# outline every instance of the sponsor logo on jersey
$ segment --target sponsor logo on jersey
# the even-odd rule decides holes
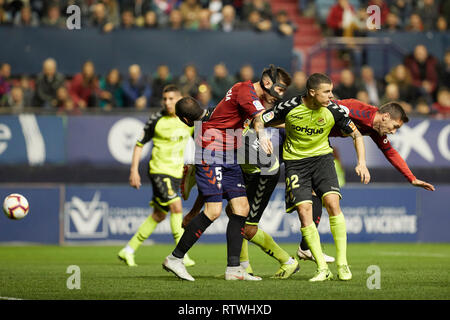
[[[263,121],[267,123],[267,122],[271,121],[274,117],[274,112],[272,111],[268,112],[270,113],[266,113],[262,115],[262,117]]]
[[[293,129],[299,132],[303,133],[303,132],[307,134],[309,136],[314,134],[315,135],[319,134],[323,134],[324,130],[323,128],[317,129],[319,128],[309,128],[307,125],[306,127],[300,126],[292,125],[292,129]]]
[[[259,100],[255,100],[254,99],[253,104],[258,111],[266,109],[264,107]]]

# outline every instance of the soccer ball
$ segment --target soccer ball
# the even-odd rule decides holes
[[[6,216],[11,219],[18,220],[24,218],[28,214],[29,208],[29,204],[27,200],[24,196],[20,194],[15,193],[9,195],[4,199],[3,206],[3,210]]]

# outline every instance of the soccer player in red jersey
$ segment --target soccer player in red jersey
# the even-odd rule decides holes
[[[349,117],[357,127],[361,134],[369,136],[383,153],[388,161],[414,186],[423,188],[430,191],[434,191],[435,187],[430,183],[417,179],[411,171],[405,161],[392,146],[389,141],[387,135],[394,134],[403,124],[408,122],[409,120],[401,105],[395,102],[390,102],[385,104],[379,108],[367,104],[355,99],[346,99],[333,101],[347,111]],[[322,207],[321,200],[317,197],[313,195],[313,213],[314,221],[318,226],[322,212]],[[297,254],[300,259],[307,260],[313,260],[312,255],[303,237],[302,241],[298,249]],[[343,133],[334,127],[330,133],[329,137],[346,137]]]
[[[242,145],[242,130],[246,121],[254,119],[254,129],[258,136],[261,149],[268,154],[272,153],[272,145],[269,138],[264,134],[264,125],[259,115],[265,111],[264,104],[272,105],[281,99],[291,80],[290,75],[284,70],[271,65],[269,69],[264,70],[260,81],[253,83],[249,81],[236,83],[219,103],[214,110],[203,110],[196,100],[190,97],[183,98],[176,104],[176,113],[182,121],[191,126],[201,123],[200,130],[196,130],[196,180],[199,191],[204,198],[205,204],[204,210],[194,217],[186,227],[183,235],[173,252],[167,256],[163,264],[163,268],[174,273],[179,278],[191,281],[196,280],[186,271],[183,261],[183,257],[214,220],[220,216],[222,209],[223,198],[227,200],[232,209],[226,231],[227,245],[227,266],[225,274],[225,280],[261,280],[261,278],[249,275],[241,265],[239,260],[243,237],[243,229],[249,210],[249,206],[245,188],[245,184],[241,168],[237,160],[237,149]]]

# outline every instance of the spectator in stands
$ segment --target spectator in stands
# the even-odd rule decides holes
[[[0,66],[0,99],[10,91],[11,87],[11,66],[7,63],[2,63]]]
[[[64,75],[58,72],[57,71],[57,64],[55,60],[51,58],[47,58],[43,63],[42,71],[37,77],[35,84],[35,91],[34,102],[35,106],[40,107],[44,107],[48,108],[56,106],[56,97],[57,91],[60,87],[64,85],[65,79]]]
[[[412,0],[394,0],[390,7],[390,12],[395,13],[399,18],[400,27],[403,28],[405,27],[411,14],[413,9],[413,5]]]
[[[369,97],[369,95],[367,91],[365,90],[359,90],[356,96],[356,99],[367,104],[371,104]]]
[[[60,16],[60,8],[58,4],[56,3],[51,3],[48,7],[46,11],[46,15],[42,18],[41,23],[44,27],[45,26],[60,28],[65,28],[66,26],[66,20]]]
[[[273,17],[270,2],[267,0],[250,0],[245,2],[244,3],[242,9],[242,17],[244,20],[248,20],[250,15],[253,13],[251,12],[257,11],[259,14],[262,20],[267,20],[271,21]]]
[[[155,29],[159,28],[158,21],[158,17],[155,11],[152,11],[150,10],[146,12],[144,18],[144,23],[143,27],[147,29]]]
[[[78,114],[80,113],[80,109],[76,106],[74,102],[71,98],[69,93],[66,87],[62,86],[62,87],[58,88],[56,95],[56,107],[58,111],[58,113],[67,113]]]
[[[208,82],[214,103],[218,103],[233,85],[235,81],[232,77],[228,75],[228,71],[224,63],[219,63],[214,66],[214,71]]]
[[[209,9],[205,8],[204,8],[199,12],[198,28],[196,29],[206,31],[210,30],[214,30],[216,26],[213,26],[211,23],[211,13]]]
[[[448,25],[447,21],[444,16],[439,16],[438,20],[436,22],[436,30],[439,32],[447,32]]]
[[[150,107],[155,107],[162,108],[161,100],[162,102],[162,96],[163,90],[165,86],[173,83],[173,78],[167,65],[159,65],[156,72],[155,76],[153,77],[152,86],[152,92],[150,102]]]
[[[134,64],[129,67],[128,73],[129,71],[128,79],[123,83],[124,99],[124,107],[134,107],[139,110],[145,109],[148,106],[151,95],[151,89],[149,84],[146,78],[142,75],[140,65]]]
[[[373,105],[380,105],[381,96],[382,96],[383,87],[382,83],[375,78],[373,69],[370,66],[366,65],[361,68],[361,75],[358,86],[359,90],[363,90],[367,92],[369,97],[369,103]]]
[[[255,10],[250,12],[247,18],[247,20],[244,26],[245,29],[249,29],[254,31],[263,32],[270,31],[272,28],[272,24],[271,20],[262,17],[259,11]]]
[[[159,26],[167,26],[169,23],[169,17],[171,13],[171,12],[175,7],[177,3],[177,1],[173,0],[153,0],[153,9],[156,13],[158,17]]]
[[[98,78],[95,73],[95,67],[92,61],[86,61],[83,65],[81,73],[76,74],[71,81],[68,89],[71,97],[75,104],[75,107],[82,109],[89,107],[96,107],[99,90]]]
[[[412,81],[412,77],[410,71],[406,68],[404,64],[399,64],[390,71],[385,77],[386,83],[391,84],[396,84],[399,90],[399,98],[401,101],[405,101],[412,104],[415,104],[418,97],[418,93],[417,89],[413,86]]]
[[[120,25],[121,29],[132,29],[136,27],[135,20],[135,18],[132,11],[127,9],[121,12],[121,23]]]
[[[34,89],[33,91],[31,80],[29,76],[27,75],[22,75],[19,80],[18,85],[22,90],[23,94],[23,98],[25,107],[32,107],[33,105]]]
[[[406,27],[405,30],[411,32],[422,32],[423,30],[423,23],[421,17],[416,13],[412,13],[409,19],[409,22]]]
[[[240,69],[237,76],[237,80],[240,82],[250,81],[255,82],[256,80],[255,76],[254,69],[251,64],[244,64]]]
[[[198,94],[198,88],[202,81],[201,77],[199,76],[197,72],[197,68],[192,64],[188,64],[184,69],[184,70],[183,74],[179,77],[178,81],[178,85],[183,95],[188,95],[194,97]]]
[[[348,0],[337,0],[337,3],[331,7],[328,15],[326,21],[328,27],[333,31],[333,35],[340,37],[344,35],[344,32],[348,32],[349,29],[353,29],[356,19],[356,12],[353,6],[349,2]]]
[[[425,99],[421,98],[417,100],[417,102],[414,109],[414,113],[421,116],[426,116],[430,114],[431,110],[429,105]]]
[[[229,32],[240,29],[242,27],[239,20],[236,16],[236,12],[234,7],[231,5],[224,5],[222,9],[222,19],[219,23],[218,26],[218,30],[224,31],[225,32]]]
[[[435,116],[439,119],[450,118],[450,92],[447,87],[442,87],[438,90],[437,95],[437,102],[435,102],[432,106],[432,111]]]
[[[386,20],[385,30],[386,30],[390,32],[397,32],[401,30],[400,24],[400,20],[397,14],[393,12],[391,12],[387,15]]]
[[[404,63],[407,69],[411,72],[412,78],[412,84],[419,90],[419,94],[426,99],[429,104],[433,103],[432,102],[432,97],[435,92],[437,88],[438,77],[438,73],[437,68],[438,62],[436,58],[429,54],[427,49],[424,45],[420,44],[415,47],[413,54],[406,57]]]
[[[12,19],[11,18],[11,13],[5,8],[7,7],[6,0],[0,0],[0,25],[10,24]]]
[[[293,75],[291,84],[287,89],[283,97],[287,100],[292,98],[304,92],[304,91],[306,87],[306,82],[307,78],[305,73],[302,71],[296,71]]]
[[[219,25],[223,18],[222,11],[225,5],[223,4],[222,0],[210,0],[208,6],[209,11],[210,9],[211,15],[211,20],[210,20],[212,25],[215,26]],[[235,11],[233,6],[231,6],[233,9],[233,15],[234,13],[233,20],[235,15]]]
[[[118,1],[119,0],[101,0],[105,7],[105,13],[108,21],[112,23],[114,27],[118,27],[120,24],[120,7]],[[140,0],[136,1],[137,2]]]
[[[136,17],[136,18],[145,16],[146,12],[153,9],[153,7],[152,0],[122,0],[121,7],[121,11],[131,11],[134,17]]]
[[[393,101],[399,101],[400,99],[399,89],[396,83],[390,83],[386,86],[384,94],[381,100],[380,105],[383,105],[388,102]]]
[[[35,27],[39,26],[39,18],[37,14],[30,9],[32,8],[28,5],[24,5],[20,10],[21,11],[17,12],[14,18],[14,25],[17,26]]]
[[[435,24],[439,16],[439,9],[437,1],[433,0],[423,0],[423,6],[419,8],[417,13],[420,16],[423,23],[423,30],[426,31],[431,31],[435,29]]]
[[[445,54],[442,62],[439,67],[439,87],[443,86],[449,88],[450,88],[450,49],[448,49]]]
[[[206,83],[201,83],[198,89],[198,93],[197,98],[200,103],[201,106],[206,109],[209,108],[214,107],[216,104],[212,98],[212,94],[210,86]]]
[[[352,71],[349,69],[343,69],[340,74],[340,83],[338,84],[334,90],[335,95],[340,99],[346,99],[355,98],[359,90],[355,82],[355,78]]]
[[[17,112],[18,113],[22,112],[25,106],[25,103],[23,95],[23,91],[21,87],[19,86],[13,86],[11,89],[7,94],[3,96],[1,105],[4,107],[10,108],[13,112]]]
[[[280,11],[276,13],[275,17],[274,30],[281,34],[281,35],[290,36],[295,32],[297,28],[295,24],[290,20],[288,15],[286,11],[284,10],[280,10]]]
[[[174,9],[170,12],[169,23],[169,28],[172,30],[180,30],[184,28],[183,23],[183,17],[179,9]]]
[[[93,9],[88,26],[98,28],[101,30],[106,33],[111,32],[114,28],[114,24],[110,21],[109,20],[106,14],[106,9],[104,4],[100,2],[93,5]]]
[[[200,13],[202,9],[201,5],[198,2],[198,0],[183,0],[179,7],[184,23],[184,28],[187,29],[197,29],[199,24],[199,21]]]
[[[113,108],[118,108],[123,107],[123,92],[119,70],[115,68],[110,70],[106,77],[101,78],[99,85],[100,87],[100,97],[99,106],[105,110],[110,110]]]

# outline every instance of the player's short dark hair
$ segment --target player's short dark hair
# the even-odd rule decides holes
[[[192,97],[188,96],[190,97],[184,97],[177,102],[175,106],[175,111],[177,116],[180,118],[184,117],[189,120],[193,122],[193,121],[200,120],[199,119],[203,113],[204,109],[202,108],[197,100]]]
[[[379,107],[379,112],[383,114],[386,113],[390,114],[391,118],[396,120],[400,120],[404,123],[407,123],[409,120],[408,115],[407,117],[406,113],[401,105],[397,102],[389,102]]]
[[[266,76],[270,77],[273,82],[275,78],[276,75],[276,79],[286,85],[286,87],[289,87],[292,81],[290,74],[283,68],[281,67],[276,67],[272,65],[270,66],[272,67],[264,69],[263,73],[262,73],[261,77],[262,79],[265,75]]]
[[[316,90],[320,87],[321,84],[332,84],[332,80],[325,74],[321,73],[315,73],[311,75],[310,75],[307,80],[306,83],[306,89],[309,93],[309,90],[313,89]]]
[[[172,84],[167,84],[169,85],[164,86],[162,93],[163,91],[163,93],[170,92],[179,92],[181,95],[181,90],[176,85]]]

